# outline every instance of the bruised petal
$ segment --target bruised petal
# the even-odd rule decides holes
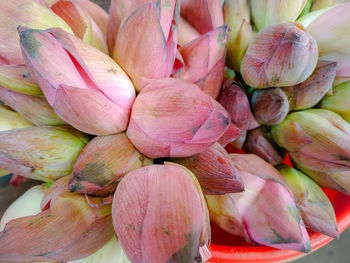
[[[89,143],[80,154],[74,167],[71,177],[69,185],[70,190],[75,192],[99,195],[106,195],[114,191],[122,177],[130,171],[152,163],[152,161],[145,157],[134,148],[125,133],[120,133],[115,135],[96,137]]]

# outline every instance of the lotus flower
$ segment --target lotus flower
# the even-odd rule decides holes
[[[8,262],[58,261],[69,261],[85,257],[99,249],[111,239],[113,235],[113,228],[111,220],[111,206],[107,205],[100,208],[94,208],[88,205],[84,196],[74,193],[70,193],[67,187],[67,182],[70,177],[65,177],[55,182],[53,186],[56,191],[53,195],[49,188],[45,195],[51,194],[51,199],[43,206],[44,210],[36,215],[23,217],[12,220],[8,222],[0,238],[0,260]],[[58,190],[54,185],[65,183],[66,188]],[[47,200],[44,195],[43,200]]]
[[[262,126],[255,129],[249,132],[248,132],[244,146],[245,151],[249,153],[253,153],[257,155],[272,165],[275,166],[282,163],[285,158],[285,153],[282,149],[277,146],[272,137],[267,127],[266,126]]]
[[[264,29],[258,33],[249,47],[242,60],[241,69],[242,77],[248,85],[254,88],[282,87],[295,85],[300,83],[307,79],[312,73],[316,66],[318,57],[318,51],[316,42],[311,35],[307,33],[301,25],[292,23],[282,23]]]
[[[137,97],[134,103],[128,128],[127,134],[131,141],[138,150],[145,155],[151,158],[168,157],[188,157],[201,152],[213,144],[223,135],[230,123],[230,119],[228,114],[219,103],[204,93],[195,85],[189,82],[173,78],[169,78],[153,82],[146,87]]]
[[[53,29],[44,31],[20,28],[20,34],[22,50],[28,66],[43,91],[48,102],[62,119],[76,128],[87,133],[98,135],[106,135],[120,132],[126,129],[132,104],[135,97],[135,90],[130,80],[120,67],[108,56],[88,45],[79,39],[59,29]]]
[[[297,85],[289,87],[282,88],[288,97],[289,102],[290,106],[290,110],[299,110],[313,107],[323,98],[326,93],[332,93],[332,84],[334,80],[336,72],[336,62],[332,62],[324,61],[320,60],[311,76],[303,82]]]
[[[77,131],[74,131],[68,127],[62,126],[60,127],[41,126],[37,127],[30,127],[19,129],[4,131],[0,132],[0,168],[6,169],[15,174],[47,182],[51,182],[62,176],[68,175],[72,171],[74,162],[85,145],[87,140],[86,136]]]
[[[350,81],[346,82],[338,85],[333,88],[333,95],[329,95],[324,97],[321,102],[321,108],[327,109],[335,112],[342,116],[346,121],[350,123],[350,107],[349,103],[350,93]]]
[[[199,249],[208,245],[208,240],[210,233],[208,211],[200,187],[193,174],[182,166],[168,163],[164,165],[152,165],[137,169],[129,173],[120,183],[115,193],[112,208],[113,225],[123,248],[129,259],[134,263],[145,262],[184,262],[193,263],[200,255]]]
[[[19,114],[3,105],[0,105],[0,117],[1,115],[0,124],[0,132],[10,130],[34,126],[33,124],[24,118]]]
[[[285,121],[276,126],[272,127],[272,132],[274,139],[278,145],[286,149],[297,167],[315,180],[320,185],[324,187],[333,189],[350,195],[350,124],[345,121],[337,114],[327,110],[319,109],[312,109],[293,113],[288,115]]]
[[[106,35],[100,28],[96,23],[84,10],[75,0],[42,0],[47,2],[47,6],[56,14],[60,17],[69,25],[73,32],[75,36],[81,39],[85,42],[105,53],[108,54],[108,49],[106,39]],[[84,7],[86,3],[82,2]]]
[[[114,192],[122,176],[134,169],[139,168],[145,165],[152,164],[152,160],[145,157],[134,148],[125,133],[120,133],[115,135],[96,137],[90,142],[87,145],[80,154],[74,167],[69,185],[70,191],[88,194],[101,195],[107,195]]]
[[[88,257],[73,261],[69,261],[68,263],[94,263],[98,262],[109,263],[131,263],[128,259],[123,251],[121,246],[119,242],[118,241],[116,236],[114,236],[111,240],[106,243],[101,249],[90,255]]]
[[[154,80],[170,76],[174,64],[177,44],[177,37],[176,26],[179,14],[179,0],[161,1],[138,1],[134,0],[124,1],[116,0],[112,4],[109,24],[117,23],[113,27],[118,29],[113,33],[108,34],[115,37],[115,42],[114,47],[110,47],[110,52],[112,56],[131,78],[138,92],[146,85]],[[115,11],[117,16],[113,16],[114,8],[120,8],[119,4],[125,6],[121,10]]]
[[[263,28],[267,27],[284,22],[291,22],[296,20],[303,9],[308,0],[251,0],[250,3],[251,4],[252,16],[253,21],[258,30],[262,30]]]
[[[201,35],[209,32],[223,25],[224,23],[223,18],[223,14],[220,0],[181,0],[181,16],[179,24],[179,43],[181,46],[186,44],[193,40],[195,35]]]
[[[235,167],[226,151],[219,143],[216,143],[204,151],[191,157],[176,159],[171,159],[172,161],[184,166],[192,171],[198,180],[203,190],[204,194],[224,194],[244,191],[244,186]]]
[[[42,199],[44,196],[47,189],[46,183],[41,185],[34,186],[28,190],[11,204],[6,210],[1,219],[0,224],[0,231],[3,231],[7,223],[17,218],[29,216],[33,216],[41,212],[41,207],[40,207]]]
[[[215,99],[218,96],[224,76],[225,59],[226,51],[226,46],[228,27],[226,26],[222,26],[203,35],[178,49],[181,55],[182,67],[178,68],[173,74],[175,77],[194,82],[196,84],[207,94]]]
[[[350,1],[336,6],[324,11],[318,12],[307,22],[307,30],[316,41],[318,46],[320,59],[337,62],[336,75],[335,83],[338,84],[350,80],[350,53],[348,47],[349,43],[350,25],[350,21],[347,15],[350,10]]]
[[[337,227],[335,213],[331,202],[319,186],[311,179],[308,176],[297,170],[285,165],[282,165],[278,167],[279,172],[283,175],[294,194],[295,200],[304,222],[307,227],[313,230],[335,238],[339,238],[339,235]]]
[[[239,139],[242,134],[242,131],[236,126],[231,122],[228,127],[225,133],[219,138],[218,143],[225,147],[227,144],[232,143],[236,140]]]
[[[0,86],[0,99],[28,120],[37,125],[57,125],[64,124],[63,120],[58,117],[51,107],[47,102],[45,98],[38,96],[29,95],[4,88]]]
[[[289,189],[285,187],[285,182],[282,176],[270,165],[255,155],[246,155],[232,154],[231,157],[237,167],[245,186],[245,191],[241,193],[235,193],[218,196],[206,196],[211,220],[217,224],[226,231],[232,234],[240,236],[250,243],[256,243],[283,249],[297,250],[303,252],[309,252],[311,248],[308,235]]]
[[[289,103],[287,95],[279,88],[271,88],[267,89],[259,90],[254,91],[253,95],[251,99],[253,112],[258,123],[265,125],[274,125],[279,123],[283,121],[287,115],[289,111]]]
[[[229,38],[227,44],[227,61],[236,71],[240,71],[240,67],[243,56],[251,41],[253,37],[253,32],[252,28],[250,24],[250,8],[248,0],[226,0],[223,5],[224,19],[226,24],[230,27]]]

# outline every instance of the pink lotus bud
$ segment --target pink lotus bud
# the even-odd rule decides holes
[[[129,173],[120,183],[115,193],[112,208],[113,225],[124,251],[130,260],[135,263],[148,262],[156,263],[171,262],[184,262],[192,263],[200,256],[199,249],[208,245],[208,238],[210,234],[206,228],[208,223],[208,212],[204,197],[194,176],[189,170],[179,165],[168,163],[164,165],[152,165],[137,169]]]
[[[120,133],[115,135],[96,137],[90,142],[87,145],[80,154],[74,167],[69,185],[70,191],[88,194],[101,195],[107,195],[112,193],[116,188],[120,178],[132,170],[139,168],[145,165],[152,164],[152,160],[145,157],[134,148],[125,133]]]
[[[106,135],[120,132],[126,129],[132,104],[135,97],[135,90],[130,80],[121,68],[111,58],[77,38],[58,29],[53,29],[44,31],[20,28],[20,34],[22,50],[28,66],[44,93],[49,103],[63,120],[78,129],[87,133],[98,135]]]
[[[350,21],[348,18],[348,14],[350,11],[350,2],[346,2],[335,6],[323,12],[311,21],[307,26],[307,30],[317,42],[319,53],[319,59],[337,62],[335,84],[339,84],[346,81],[350,80],[350,51],[348,47],[350,34]]]
[[[254,173],[245,169],[246,165],[237,165],[238,170],[242,178],[246,190],[241,193],[235,193],[218,196],[206,196],[211,219],[223,229],[231,234],[240,236],[250,243],[256,243],[282,249],[296,250],[302,252],[309,252],[311,249],[309,238],[299,212],[293,200],[293,196],[288,188],[286,188],[272,177],[269,178],[264,175],[260,176],[260,173],[268,173],[273,169],[275,174],[279,174],[272,166],[255,155],[250,155],[249,160],[245,159],[245,155],[233,154],[235,164],[239,158],[244,158],[239,163],[246,163],[250,166],[250,170],[254,170]],[[257,163],[254,159],[260,160]]]
[[[105,53],[108,54],[108,49],[106,40],[106,36],[95,22],[74,0],[70,1],[64,0],[45,0],[51,2],[47,5],[51,10],[65,21],[69,25],[73,32],[75,36],[76,36],[85,42]]]
[[[327,92],[332,92],[332,85],[335,77],[336,71],[337,62],[331,62],[319,60],[317,66],[312,74],[308,79],[301,83],[297,85],[289,87],[281,88],[287,95],[289,100],[290,106],[290,110],[299,110],[313,107],[325,96]]]
[[[181,16],[190,24],[201,34],[204,34],[214,29],[223,25],[224,25],[222,8],[221,4],[221,0],[181,0]]]
[[[253,153],[257,155],[269,163],[274,166],[281,164],[285,158],[285,153],[282,149],[277,146],[272,137],[266,126],[262,126],[255,129],[249,132],[248,132],[246,140],[244,146],[245,151],[249,153]]]
[[[158,2],[154,1],[140,1],[140,4],[135,1],[129,1],[129,9],[127,5],[124,10],[119,11],[124,12],[125,16],[120,24],[115,41],[114,49],[110,50],[112,56],[131,78],[135,86],[137,91],[140,91],[144,86],[157,79],[169,77],[172,71],[175,59],[177,44],[177,32],[176,30],[179,13],[179,0],[161,1]],[[114,23],[112,16],[109,23]],[[125,1],[115,1],[120,4]]]
[[[225,149],[218,143],[216,143],[204,151],[191,157],[176,159],[171,159],[172,161],[180,164],[186,167],[192,171],[198,180],[203,190],[204,194],[215,194],[213,195],[239,192],[244,191],[244,187],[240,177],[234,165]]]
[[[178,49],[183,59],[183,65],[173,75],[178,78],[191,81],[198,85],[204,92],[215,99],[219,93],[224,76],[225,58],[226,52],[226,46],[228,27],[226,26],[222,26],[205,34]]]
[[[201,152],[213,144],[223,135],[230,123],[230,119],[228,114],[219,103],[204,93],[195,85],[189,82],[174,78],[169,78],[151,82],[137,97],[133,106],[127,134],[131,141],[139,151],[150,158],[169,157],[187,157]]]
[[[94,208],[88,205],[84,196],[74,193],[70,193],[67,187],[68,176],[56,182],[61,185],[64,180],[66,188],[59,190],[52,197],[46,209],[36,215],[23,217],[12,220],[8,223],[0,236],[0,261],[9,262],[26,262],[49,261],[67,261],[74,260],[85,257],[98,250],[111,239],[114,233],[111,218],[111,206],[107,205],[100,208]],[[45,194],[44,199],[49,192],[50,188]]]
[[[86,144],[87,138],[82,133],[65,126],[39,126],[37,127],[30,127],[19,129],[4,131],[0,132],[0,168],[6,169],[15,174],[47,182],[51,182],[63,176],[70,174],[73,168],[74,163],[80,152]]]
[[[47,8],[41,5],[34,0],[17,0],[15,1],[0,1],[0,17],[2,18],[0,21],[0,65],[20,64],[24,64],[24,60],[22,56],[17,29],[19,25],[32,28],[40,29],[44,29],[58,27],[72,34],[72,31],[68,25],[62,19]]]
[[[248,98],[246,94],[242,89],[237,82],[230,80],[226,80],[223,85],[223,87],[220,96],[219,101],[228,112],[230,114],[232,122],[244,133],[248,130],[253,129],[259,126],[254,117],[251,111],[250,104]]]
[[[301,25],[292,23],[283,23],[268,27],[259,32],[254,39],[243,58],[241,66],[242,77],[248,85],[254,88],[282,87],[295,85],[302,82],[308,78],[316,67],[318,56],[318,50],[316,42],[311,35],[307,33]]]
[[[178,45],[183,46],[192,41],[195,39],[199,38],[200,36],[199,32],[194,28],[193,28],[191,24],[190,24],[184,19],[180,16],[178,24]]]
[[[251,99],[252,108],[256,119],[260,124],[265,125],[274,125],[279,123],[283,121],[287,115],[289,111],[289,103],[287,95],[279,88],[270,88],[268,89],[258,90],[254,91],[253,95]]]
[[[59,125],[64,123],[56,114],[44,97],[29,95],[4,88],[0,86],[0,100],[1,100],[31,122],[37,125]]]

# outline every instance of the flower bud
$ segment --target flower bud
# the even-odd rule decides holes
[[[348,102],[349,102],[350,96],[350,81],[343,83],[333,87],[333,95],[328,95],[323,98],[320,104],[321,108],[327,109],[337,113],[343,117],[347,122],[350,122],[350,106]]]
[[[310,176],[320,185],[324,187],[333,189],[348,194],[350,193],[350,124],[345,121],[337,114],[327,110],[319,109],[312,109],[293,113],[288,115],[285,121],[278,125],[272,127],[272,135],[277,144],[287,150],[297,168],[298,168]]]
[[[302,218],[306,226],[311,229],[334,238],[339,238],[339,235],[337,227],[335,213],[332,204],[326,195],[318,185],[311,179],[303,173],[286,165],[282,165],[278,167],[279,172],[283,175],[294,194],[296,205],[301,213]]]
[[[323,98],[326,93],[332,91],[332,84],[334,80],[336,72],[336,62],[331,62],[319,60],[319,61],[315,70],[309,78],[303,82],[295,86],[280,88],[285,92],[288,97],[290,106],[290,110],[299,110],[313,107]]]
[[[30,95],[18,92],[8,89],[4,88],[0,86],[0,99],[28,120],[37,125],[57,125],[64,124],[64,121],[58,117],[47,101],[44,97]]]
[[[260,127],[248,132],[246,140],[244,146],[244,150],[249,153],[253,153],[257,155],[272,165],[275,166],[282,163],[285,157],[285,153],[282,149],[277,146],[272,137],[266,126],[262,126]]]
[[[223,83],[223,87],[220,96],[219,101],[221,105],[225,108],[231,117],[231,121],[244,133],[248,130],[253,129],[259,126],[254,117],[251,111],[250,104],[248,98],[246,94],[237,82],[231,80],[227,80]]]
[[[224,147],[228,144],[233,142],[239,138],[241,136],[242,132],[240,129],[231,122],[228,127],[228,128],[224,134],[219,138],[218,143],[222,145]]]
[[[269,174],[269,171],[275,170],[271,175],[279,173],[270,165],[255,155],[249,155],[247,159],[243,154],[233,154],[232,157],[242,178],[246,190],[241,193],[234,193],[218,196],[206,196],[211,220],[224,230],[231,234],[240,236],[250,243],[256,243],[282,249],[296,250],[302,252],[309,252],[311,249],[309,238],[298,210],[294,202],[293,197],[288,188],[284,187],[279,181],[275,181],[273,176],[260,175],[260,173]],[[246,170],[247,165],[254,172]]]
[[[52,182],[58,178],[67,175],[72,171],[74,162],[85,145],[84,135],[77,131],[71,131],[70,127],[60,126],[39,126],[37,127],[30,127],[19,129],[4,131],[0,132],[0,167],[18,175],[48,182]]]
[[[350,32],[350,22],[346,15],[350,12],[350,2],[346,2],[324,10],[315,12],[316,14],[307,26],[307,30],[316,41],[318,46],[320,59],[324,60],[337,62],[335,84],[339,84],[346,81],[350,80],[350,68],[349,64],[350,58],[350,52],[348,47]]]
[[[243,56],[251,41],[253,37],[253,32],[252,28],[250,24],[250,9],[249,4],[247,0],[226,0],[223,5],[224,19],[226,24],[230,27],[231,31],[228,32],[229,38],[227,44],[227,60],[230,64],[236,71],[240,71],[240,67]]]
[[[202,188],[204,194],[223,194],[244,191],[244,187],[240,177],[226,150],[218,143],[216,143],[204,151],[191,157],[176,159],[170,159],[173,161],[186,167],[192,171],[198,180]]]
[[[0,260],[7,262],[26,262],[49,261],[70,261],[85,257],[99,249],[111,239],[114,233],[111,218],[111,205],[107,205],[99,208],[94,208],[88,205],[84,196],[74,193],[70,193],[66,184],[64,189],[59,191],[50,199],[48,204],[42,212],[32,216],[27,216],[15,219],[8,222],[0,237]],[[54,187],[55,183],[62,184],[63,181],[67,182],[69,178],[65,177],[55,182],[52,187]]]
[[[194,176],[189,170],[179,165],[168,163],[164,165],[152,165],[137,169],[131,172],[122,179],[115,193],[112,208],[113,225],[123,248],[130,260],[135,263],[146,262],[183,262],[193,263],[200,254],[199,249],[208,245],[208,238],[210,234],[207,229],[209,216],[205,201],[199,185]]]
[[[0,117],[1,115],[0,122],[0,132],[10,130],[34,126],[33,124],[21,116],[21,115],[14,111],[3,105],[0,105]]]
[[[296,20],[307,2],[307,0],[252,0],[250,1],[252,13],[252,18],[256,27],[260,30],[267,27],[280,23],[285,22],[292,22]]]
[[[155,81],[148,85],[137,97],[133,106],[127,134],[131,141],[138,150],[145,155],[153,159],[161,157],[187,157],[199,153],[215,143],[225,132],[230,123],[230,119],[227,113],[219,103],[204,93],[195,85],[189,82],[173,78],[168,78]]]
[[[139,168],[145,165],[152,164],[152,160],[145,157],[139,152],[134,147],[129,140],[125,133],[119,133],[119,134],[107,136],[98,136],[88,143],[87,145],[80,154],[74,166],[69,185],[69,189],[73,192],[98,195],[107,195],[112,193],[116,188],[120,178],[132,170]]]
[[[108,23],[120,23],[121,26],[115,25],[114,28],[119,27],[114,33],[115,43],[110,52],[115,61],[123,68],[130,77],[134,84],[137,91],[139,91],[152,81],[170,76],[175,60],[177,44],[177,25],[180,7],[179,8],[180,0],[161,1],[157,2],[153,1],[135,1],[137,0],[125,1],[115,0],[111,10],[115,8],[122,9],[115,12],[119,14],[120,21],[114,20],[112,14]],[[120,8],[121,4],[124,8]]]
[[[48,102],[62,119],[74,127],[89,134],[100,135],[107,135],[124,131],[127,126],[131,109],[135,96],[135,90],[130,80],[124,71],[110,58],[105,54],[90,46],[74,36],[56,28],[44,31],[38,30],[19,28],[22,50],[28,67],[39,84]]]
[[[283,23],[268,27],[259,32],[250,45],[242,60],[241,69],[242,76],[246,83],[250,86],[258,89],[272,87],[280,87],[296,85],[307,79],[312,73],[316,66],[318,57],[318,50],[316,42],[313,38],[301,25],[292,23]]]
[[[253,95],[251,99],[252,103],[252,108],[257,122],[263,125],[274,125],[279,123],[284,120],[287,115],[289,111],[289,104],[287,95],[279,88],[270,88],[268,89],[258,90],[254,91]]]
[[[174,77],[175,77],[194,82],[196,84],[207,94],[215,99],[218,96],[224,76],[225,59],[226,51],[226,45],[228,28],[226,25],[218,28],[203,35],[178,49],[181,55],[183,61],[183,65],[173,73]],[[200,56],[196,54],[202,54]]]

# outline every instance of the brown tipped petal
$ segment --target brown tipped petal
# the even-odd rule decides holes
[[[289,105],[288,98],[284,92],[279,88],[269,88],[271,89],[258,90],[253,93],[252,99],[252,108],[256,119],[260,124],[267,125],[274,125],[279,123],[283,121],[287,115],[289,111]]]
[[[181,159],[174,159],[173,161],[183,165],[192,171],[197,178],[205,194],[223,194],[243,191],[244,187],[237,171],[225,149],[220,144],[216,143],[204,151],[192,157]]]
[[[253,153],[259,156],[272,165],[275,166],[282,163],[285,157],[285,152],[277,146],[275,142],[273,141],[272,137],[266,127],[263,126],[248,132],[246,140],[244,146],[245,151],[249,153]]]

